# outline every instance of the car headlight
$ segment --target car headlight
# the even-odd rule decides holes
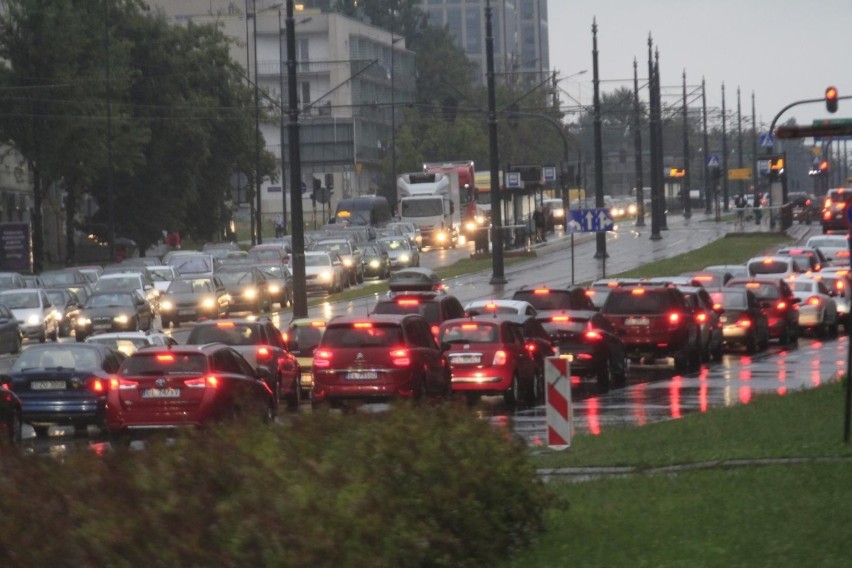
[[[554,211],[554,217],[559,218],[565,217],[564,216],[564,209],[557,209],[555,210]]]
[[[206,298],[204,299],[203,299],[201,304],[203,308],[211,309],[215,307],[216,303],[214,299],[212,298]]]
[[[170,311],[174,309],[174,305],[172,301],[168,300],[163,300],[160,305],[161,312],[162,311]]]
[[[408,254],[404,253],[399,255],[399,261],[402,262],[408,262],[410,261],[410,257]]]
[[[114,322],[120,324],[120,325],[124,325],[128,323],[130,319],[128,315],[124,314],[120,314],[114,317]]]
[[[272,284],[268,287],[270,293],[273,294],[277,294],[280,292],[280,288],[278,285]]]
[[[436,233],[435,237],[437,241],[444,241],[448,238],[447,237],[446,233],[440,231]]]
[[[379,261],[374,259],[370,261],[369,266],[372,268],[377,268],[380,266],[380,262]]]
[[[38,325],[42,323],[42,316],[41,316],[37,314],[31,314],[27,319],[27,324],[30,325]]]
[[[481,215],[477,215],[475,218],[475,222],[479,225],[483,225],[485,223],[486,219],[485,217]]]
[[[257,290],[253,288],[248,288],[243,292],[244,297],[248,299],[252,299],[256,298],[257,294]]]
[[[629,215],[633,215],[637,214],[637,208],[636,204],[632,204],[628,206],[628,213]]]
[[[352,267],[353,263],[352,259],[350,258],[343,258],[342,261],[343,265],[348,268]]]
[[[324,281],[331,281],[332,279],[332,272],[330,271],[324,271],[319,274],[319,278]]]
[[[87,326],[91,324],[91,319],[87,317],[78,317],[76,321],[77,327],[83,327]]]
[[[476,223],[472,221],[468,221],[465,225],[465,227],[466,231],[471,232],[475,231],[477,227]]]

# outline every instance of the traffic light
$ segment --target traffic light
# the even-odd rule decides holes
[[[827,172],[829,168],[829,164],[828,160],[822,160],[819,165],[819,169],[822,174],[828,173]]]
[[[838,109],[838,91],[836,87],[832,86],[826,88],[825,95],[826,107],[827,111],[831,113],[835,113]]]
[[[784,175],[785,171],[785,165],[783,157],[777,156],[779,157],[771,157],[769,161],[769,174],[770,180],[775,181],[779,180]]]
[[[332,189],[333,189],[334,185],[334,177],[332,173],[326,173],[325,176],[325,184],[327,188]]]

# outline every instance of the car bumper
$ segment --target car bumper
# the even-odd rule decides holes
[[[497,369],[491,368],[484,368],[466,369],[456,366],[451,368],[452,377],[451,382],[453,391],[469,391],[501,393],[511,387],[513,376],[513,369],[508,369],[503,372]]]
[[[105,419],[106,399],[70,400],[41,400],[37,401],[22,399],[22,421],[34,424],[79,424],[84,423],[103,424]]]
[[[39,338],[42,334],[46,333],[46,328],[44,324],[31,325],[28,324],[19,326],[24,337],[31,339]]]
[[[809,309],[803,306],[799,311],[799,321],[798,323],[799,327],[807,328],[822,325],[825,319],[825,313],[823,310]]]
[[[312,388],[312,398],[315,401],[353,399],[383,401],[399,398],[410,398],[414,394],[413,390],[414,382],[409,374],[392,374],[380,371],[376,380],[328,381],[323,381],[323,374],[331,374],[338,375],[342,371],[336,370],[334,371],[320,371],[319,374],[314,373],[314,382]]]

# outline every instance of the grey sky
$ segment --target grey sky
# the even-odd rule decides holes
[[[852,50],[849,43],[852,30],[852,0],[707,0],[548,0],[551,64],[564,78],[586,68],[589,72],[561,81],[561,87],[573,98],[581,97],[582,105],[592,105],[592,20],[597,17],[600,79],[630,79],[630,84],[602,83],[603,93],[625,85],[632,88],[633,58],[638,58],[640,81],[647,76],[647,39],[650,32],[660,53],[662,86],[680,86],[685,68],[688,85],[700,85],[702,76],[706,79],[708,107],[721,107],[721,83],[725,82],[727,110],[736,112],[736,88],[741,87],[743,115],[751,115],[751,92],[755,93],[758,122],[766,128],[776,113],[795,100],[823,97],[826,86],[836,85],[841,96],[852,95]],[[823,104],[801,106],[786,112],[780,122],[794,116],[800,124],[808,124],[812,119],[852,117],[852,100],[842,101],[835,116],[827,113]],[[563,105],[577,104],[563,93]],[[680,89],[667,89],[673,95]]]

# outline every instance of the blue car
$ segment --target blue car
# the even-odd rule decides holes
[[[43,344],[33,346],[23,352],[5,376],[0,376],[0,383],[10,389],[21,401],[23,422],[31,424],[39,437],[47,436],[50,425],[73,425],[76,432],[85,433],[89,425],[104,426],[106,401],[110,374],[116,373],[125,356],[105,346],[96,344]]]

